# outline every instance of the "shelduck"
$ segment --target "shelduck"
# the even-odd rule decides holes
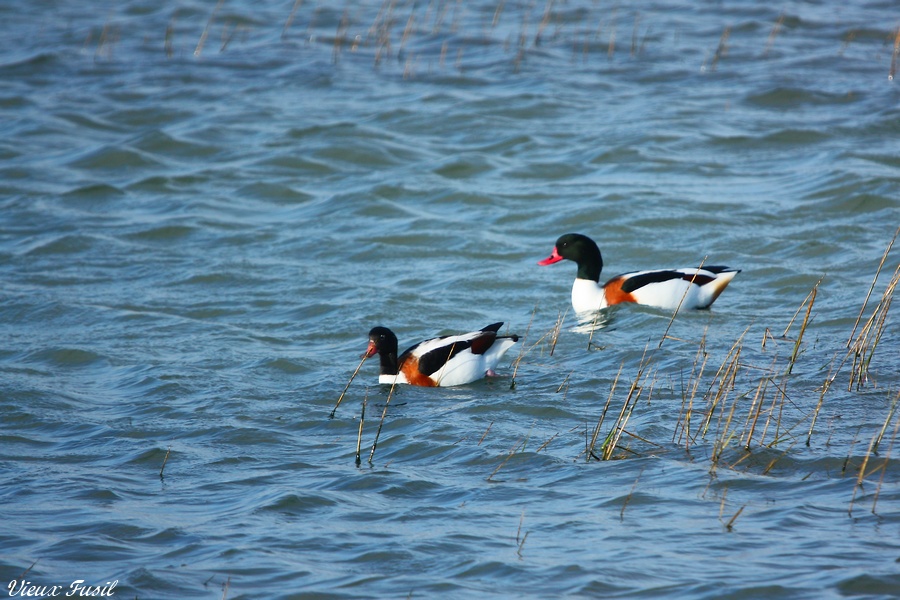
[[[678,308],[695,309],[708,308],[717,298],[740,270],[722,266],[704,266],[700,268],[690,268],[638,271],[622,274],[612,278],[603,285],[599,283],[603,264],[601,253],[596,243],[590,238],[581,234],[569,233],[559,237],[550,256],[537,263],[542,266],[550,265],[566,259],[576,262],[578,269],[572,292],[572,306],[577,313],[599,310],[620,303],[636,303],[671,310]]]
[[[378,354],[380,359],[380,370],[379,383],[389,384],[398,383],[434,387],[456,386],[470,383],[487,376],[495,375],[493,369],[511,346],[518,342],[518,335],[498,335],[502,321],[487,326],[478,331],[463,334],[443,336],[426,340],[414,345],[398,356],[398,341],[396,335],[388,328],[379,326],[371,329],[365,358]]]

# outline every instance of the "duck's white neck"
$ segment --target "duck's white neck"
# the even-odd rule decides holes
[[[576,313],[589,312],[598,310],[608,307],[603,287],[597,282],[592,280],[577,278],[574,282],[572,290],[572,304]]]

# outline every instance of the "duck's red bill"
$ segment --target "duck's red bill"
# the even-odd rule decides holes
[[[377,353],[377,348],[374,342],[370,341],[369,340],[366,352],[360,358],[369,358]]]
[[[541,266],[545,266],[553,264],[565,259],[561,256],[559,254],[555,246],[551,255],[545,259],[541,260],[537,264]]]

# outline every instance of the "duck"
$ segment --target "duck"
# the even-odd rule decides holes
[[[379,384],[408,384],[417,386],[438,387],[456,386],[471,383],[487,376],[496,376],[494,368],[503,356],[520,338],[516,335],[497,335],[504,322],[498,322],[487,326],[477,331],[462,334],[442,336],[425,340],[414,345],[398,356],[398,341],[396,336],[388,327],[376,326],[369,331],[367,350],[362,357],[368,358],[378,354],[380,359]]]
[[[683,309],[708,309],[740,270],[722,266],[704,266],[700,268],[688,268],[636,271],[617,275],[601,286],[600,275],[603,265],[601,253],[596,243],[588,236],[575,233],[567,233],[558,238],[550,256],[537,263],[542,266],[552,265],[563,260],[572,260],[577,264],[578,270],[572,290],[572,306],[577,314],[600,310],[620,303],[634,303],[668,310]]]

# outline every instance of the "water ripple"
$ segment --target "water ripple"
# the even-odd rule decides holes
[[[666,1],[647,10],[588,3],[359,3],[348,9],[318,2],[267,6],[242,2],[168,8],[129,0],[101,13],[72,4],[4,6],[1,112],[8,127],[0,146],[0,312],[5,334],[0,353],[0,447],[5,478],[1,576],[48,585],[119,580],[116,596],[153,598],[483,596],[889,597],[896,588],[897,543],[884,533],[896,525],[899,473],[889,454],[899,338],[887,317],[863,390],[850,389],[846,342],[898,220],[898,126],[890,3],[873,0],[822,12],[820,5],[706,7]],[[575,265],[537,266],[567,230],[590,234],[604,250],[604,277],[631,270],[723,263],[743,270],[711,310],[677,315],[634,305],[611,310],[601,324],[581,323],[567,311]],[[523,340],[498,368],[503,377],[453,389],[396,389],[381,425],[389,390],[377,384],[376,361],[365,362],[333,419],[328,418],[376,323],[390,325],[404,344],[501,320]],[[617,416],[627,417],[613,461],[587,460],[615,431]],[[818,281],[815,305],[793,361],[805,299]],[[864,315],[871,314],[897,261],[891,253]],[[883,427],[886,433],[877,454],[867,448]],[[363,401],[361,464],[355,462]],[[639,402],[622,412],[629,390]],[[834,381],[819,408],[823,381]]]

